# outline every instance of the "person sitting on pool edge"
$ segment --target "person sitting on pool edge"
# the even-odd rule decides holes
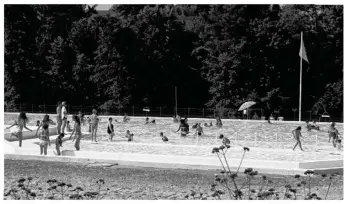
[[[199,123],[197,123],[193,125],[192,128],[192,129],[196,129],[198,127]],[[206,124],[206,123],[205,122],[205,124]]]
[[[40,126],[40,122],[41,124],[40,120],[37,120],[36,125],[37,127]]]
[[[222,144],[225,145],[230,145],[230,140],[222,134],[220,134],[220,137],[219,135],[218,139],[222,139]]]
[[[164,133],[162,132],[160,132],[160,137],[161,137],[163,142],[168,142],[168,138],[162,134]]]

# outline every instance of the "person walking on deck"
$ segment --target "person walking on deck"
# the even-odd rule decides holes
[[[298,127],[294,130],[292,132],[293,135],[295,140],[296,140],[296,143],[293,149],[295,152],[295,148],[299,145],[300,149],[303,151],[304,151],[302,147],[301,140],[300,142],[300,137],[302,137],[301,132],[301,126]]]

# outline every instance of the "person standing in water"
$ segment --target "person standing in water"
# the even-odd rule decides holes
[[[92,114],[90,118],[91,120],[91,129],[92,143],[93,141],[97,142],[96,140],[96,136],[98,125],[99,119],[97,114],[97,110],[95,109],[93,109],[92,112]]]
[[[39,129],[45,125],[49,126],[48,127],[48,129],[50,124],[55,125],[55,123],[50,119],[48,114],[46,114],[40,124],[36,132],[35,136],[37,137],[37,132],[38,134]],[[50,146],[49,132],[49,129],[48,130],[47,128],[48,136],[48,142]]]
[[[298,144],[300,148],[303,152],[304,151],[301,144],[300,137],[302,137],[301,132],[301,126],[298,127],[294,130],[292,132],[293,135],[295,140],[296,140],[296,143],[293,149],[295,152],[295,148],[297,147]]]
[[[73,118],[74,124],[74,128],[71,134],[69,139],[71,139],[73,134],[75,133],[75,136],[73,140],[74,142],[76,139],[75,145],[74,145],[77,151],[81,150],[80,149],[80,142],[82,137],[81,128],[81,124],[78,116],[77,115],[73,115],[72,120]]]
[[[62,122],[61,133],[64,133],[65,132],[65,128],[67,121],[67,113],[66,106],[66,102],[64,102],[66,101],[62,102],[61,114]]]
[[[62,106],[62,105],[60,101],[59,101],[57,105],[56,111],[57,113],[57,131],[59,135],[61,133],[62,119],[61,115],[62,111],[61,112]]]
[[[114,127],[112,123],[112,119],[110,116],[108,123],[107,130],[108,135],[109,133],[109,141],[112,141],[113,140],[113,136],[115,135],[114,131]]]
[[[19,141],[19,147],[23,146],[22,145],[22,140],[23,132],[22,134],[23,128],[24,128],[32,132],[33,131],[26,127],[27,122],[28,124],[28,119],[25,112],[21,112],[18,117],[17,121],[14,121],[14,124],[13,124],[5,129],[10,129],[11,127],[16,126],[18,127],[16,132],[11,133],[11,136],[17,137]]]
[[[48,145],[50,145],[49,137],[48,124],[44,124],[43,127],[43,129],[39,136],[40,144],[39,142],[40,150],[40,155],[45,154],[43,155],[47,155],[47,151]]]
[[[334,121],[331,125],[329,131],[328,129],[329,139],[329,144],[331,139],[332,139],[333,148],[334,147],[336,147],[336,142],[338,139],[339,132],[338,131],[335,127],[335,123]]]
[[[181,131],[181,135],[182,137],[186,137],[189,131],[187,127],[187,124],[186,124],[184,119],[183,118],[180,122],[180,124],[178,130],[175,132]]]

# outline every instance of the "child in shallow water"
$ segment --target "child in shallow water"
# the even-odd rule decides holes
[[[222,139],[222,144],[225,145],[230,145],[230,140],[222,134],[217,138]]]
[[[49,142],[49,135],[48,126],[49,125],[45,124],[43,125],[43,129],[39,136],[39,140],[40,140],[39,144],[40,148],[40,155],[45,154],[43,155],[47,155],[47,150]]]
[[[161,137],[163,142],[167,142],[168,140],[168,138],[162,134],[164,133],[162,132],[160,132],[160,137]]]
[[[133,141],[133,137],[134,135],[132,132],[131,134],[129,130],[127,130],[126,133],[125,137],[128,138],[128,142]]]
[[[72,131],[70,123],[70,121],[67,121],[66,130],[67,132],[71,132]]]
[[[56,138],[56,142],[54,143],[56,143],[56,147],[57,155],[61,156],[59,155],[61,155],[60,151],[60,147],[64,147],[62,145],[63,140],[62,140],[64,136],[64,133],[62,133]]]

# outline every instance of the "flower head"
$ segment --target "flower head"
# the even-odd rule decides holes
[[[303,173],[306,175],[312,175],[314,172],[312,170],[308,170]]]
[[[31,177],[26,178],[30,181],[34,179]]]
[[[218,147],[214,147],[212,150],[212,153],[218,153],[219,152],[219,148]]]
[[[297,179],[301,177],[299,176],[301,175],[297,174],[293,177]]]
[[[20,180],[19,178],[17,182],[19,183],[23,183],[26,179],[24,178],[20,178]]]
[[[251,150],[247,147],[242,148],[245,150],[243,151],[249,151]]]
[[[244,173],[247,174],[253,171],[253,169],[252,168],[248,168],[246,169],[245,169]]]
[[[327,177],[327,175],[325,174],[321,174],[322,179],[323,178]]]

